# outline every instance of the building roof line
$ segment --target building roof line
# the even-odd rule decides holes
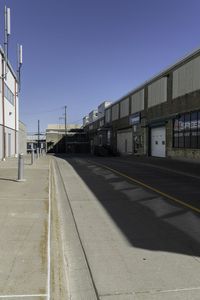
[[[17,77],[16,73],[11,65],[10,61],[7,59],[6,62],[7,60],[7,64],[11,72],[15,78],[18,83],[18,75]],[[1,45],[0,46],[0,52],[3,56],[4,57],[5,57],[5,53]]]
[[[192,57],[200,53],[200,48],[197,48],[197,49],[183,56],[181,59],[175,61],[177,62],[174,63],[169,65],[169,66],[158,73],[154,75],[149,79],[145,81],[141,84],[137,86],[124,95],[114,102],[108,107],[105,110],[110,108],[116,104],[120,103],[119,102],[132,94],[133,94],[140,90],[160,77],[161,77],[185,61],[186,61]]]

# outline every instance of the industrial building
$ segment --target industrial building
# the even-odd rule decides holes
[[[2,48],[0,48],[0,71],[1,75],[0,88],[0,97],[1,101],[0,110],[0,160],[4,159],[7,157],[16,156],[18,153],[18,140],[19,120],[18,97],[18,81],[17,77],[10,64],[5,58],[4,52]]]
[[[87,116],[84,117],[84,129],[88,134],[92,153],[95,146],[108,146],[117,151],[123,155],[140,155],[160,157],[169,157],[191,159],[200,159],[200,49],[188,55],[157,75],[142,84],[122,97],[117,101],[104,108],[104,113],[98,114],[94,120]]]
[[[87,135],[81,127],[81,125],[77,124],[67,124],[66,126],[63,124],[49,124],[46,130],[46,148],[47,152],[52,153],[50,152],[57,153],[79,153],[88,152],[89,150],[89,146],[88,137]]]
[[[31,153],[33,149],[36,153],[37,148],[41,149],[42,151],[46,151],[46,135],[45,133],[37,132],[28,132],[27,137],[26,144],[27,148],[27,152],[30,153]]]

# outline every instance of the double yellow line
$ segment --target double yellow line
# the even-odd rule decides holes
[[[161,191],[146,184],[125,174],[120,172],[105,165],[98,163],[97,163],[93,161],[87,161],[103,168],[111,171],[116,174],[120,175],[120,176],[125,178],[139,185],[156,193],[177,203],[194,211],[198,213],[200,213],[200,209],[197,208],[181,200],[167,194]]]

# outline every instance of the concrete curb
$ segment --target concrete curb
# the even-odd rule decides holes
[[[56,198],[58,210],[61,226],[61,237],[63,256],[63,266],[65,270],[67,284],[68,286],[68,299],[75,300],[82,299],[93,300],[98,299],[97,293],[95,289],[94,285],[83,248],[80,239],[75,222],[68,198],[63,180],[59,168],[59,162],[53,158],[53,172],[55,179]]]

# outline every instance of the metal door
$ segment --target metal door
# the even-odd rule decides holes
[[[133,143],[132,132],[131,130],[127,130],[125,131],[119,131],[117,134],[117,148],[120,153],[125,154],[131,154],[132,152]]]
[[[165,126],[161,126],[163,127],[152,128],[151,131],[151,155],[157,157],[166,157],[166,131]]]

